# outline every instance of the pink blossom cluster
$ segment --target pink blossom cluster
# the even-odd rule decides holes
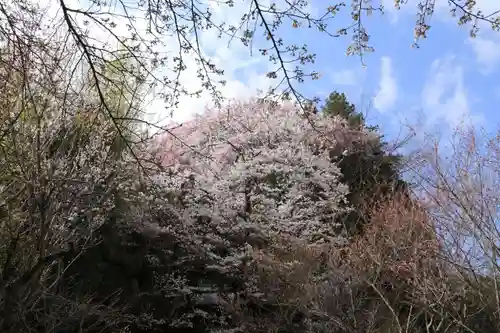
[[[274,105],[253,100],[248,102],[233,102],[219,110],[211,109],[176,128],[162,138],[161,147],[163,164],[170,172],[159,179],[169,190],[183,195],[184,201],[180,208],[187,219],[193,222],[204,216],[214,228],[226,231],[236,229],[252,230],[264,236],[276,235],[293,237],[313,242],[338,241],[341,227],[337,222],[337,216],[349,209],[345,199],[349,189],[339,181],[341,174],[336,161],[357,143],[376,139],[369,131],[349,129],[344,119],[337,117],[325,117],[320,114],[302,114],[298,108],[291,104]]]

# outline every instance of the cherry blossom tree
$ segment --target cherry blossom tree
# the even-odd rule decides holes
[[[167,202],[178,215],[175,223],[163,221],[156,226],[159,235],[172,234],[192,253],[181,258],[183,268],[190,261],[190,270],[199,272],[203,282],[197,280],[185,281],[183,289],[190,290],[188,294],[195,299],[200,297],[199,283],[203,284],[205,293],[212,295],[212,307],[223,301],[227,304],[264,304],[273,297],[260,286],[257,272],[267,267],[274,251],[282,251],[293,244],[304,243],[314,247],[322,245],[338,246],[346,242],[345,228],[337,217],[350,209],[345,200],[349,188],[338,180],[341,175],[337,163],[352,148],[363,142],[368,154],[370,150],[370,143],[377,138],[373,133],[359,129],[354,130],[348,127],[346,121],[339,117],[326,118],[314,113],[303,117],[291,103],[280,105],[253,100],[248,102],[233,102],[221,109],[210,109],[190,122],[172,128],[169,133],[160,139],[156,148],[162,154],[163,172],[155,177],[156,183],[166,192]],[[168,327],[191,327],[199,315],[189,312]],[[220,321],[226,317],[219,312],[218,317],[209,316],[214,327],[236,327]],[[238,327],[245,323],[232,323]]]
[[[175,189],[190,184],[192,191],[187,199],[186,214],[193,216],[204,215],[226,232],[236,226],[243,228],[254,228],[269,235],[276,234],[312,241],[334,241],[344,228],[335,217],[348,209],[344,198],[350,189],[339,182],[340,173],[337,163],[357,143],[363,143],[368,154],[371,142],[377,138],[372,132],[348,128],[345,120],[339,117],[326,119],[318,115],[301,116],[290,103],[279,106],[252,101],[247,103],[232,103],[222,110],[209,110],[203,115],[173,131],[173,135],[166,137],[162,148],[165,152],[164,164],[172,170],[172,176],[164,181],[166,185]]]

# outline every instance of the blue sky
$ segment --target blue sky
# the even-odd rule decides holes
[[[311,51],[317,55],[315,64],[305,69],[319,71],[322,75],[320,80],[306,82],[296,86],[304,95],[325,97],[333,90],[344,92],[367,116],[369,122],[379,124],[390,139],[400,134],[402,122],[417,125],[417,131],[439,131],[445,135],[465,117],[493,131],[500,123],[500,116],[495,107],[500,101],[500,82],[496,79],[500,73],[500,32],[492,32],[489,27],[483,27],[476,39],[470,40],[468,27],[458,27],[456,18],[451,18],[447,0],[436,0],[436,11],[430,23],[429,38],[421,41],[419,50],[412,48],[414,23],[416,18],[418,0],[407,0],[400,10],[393,9],[394,0],[371,0],[375,7],[382,1],[386,9],[384,16],[376,12],[362,19],[376,52],[365,55],[366,69],[362,67],[360,60],[357,56],[346,57],[345,53],[350,41],[350,35],[340,38],[332,38],[312,29],[302,28],[294,29],[290,21],[284,21],[279,33],[286,45],[293,43],[300,44],[306,43]],[[235,40],[229,44],[227,39],[219,39],[214,29],[199,33],[202,50],[218,67],[224,69],[227,85],[221,89],[226,98],[246,99],[255,96],[258,89],[266,89],[272,82],[265,77],[265,73],[276,68],[267,59],[259,54],[258,49],[267,43],[262,37],[256,38],[252,50]],[[172,111],[174,120],[180,122],[190,119],[194,114],[202,112],[211,99],[209,94],[205,93],[198,99],[184,96],[175,110],[166,110],[161,100],[151,93],[151,101],[147,106],[147,111],[154,120],[166,120]],[[242,15],[248,11],[250,0],[235,0],[232,8],[207,0],[212,5],[213,21],[237,25]],[[194,90],[201,87],[196,70],[198,66],[193,56],[185,55],[186,71],[182,73],[180,80],[183,85]],[[333,31],[351,25],[349,0],[347,5],[330,24]],[[333,2],[322,0],[309,0],[310,5],[308,11],[314,14],[321,14]],[[476,0],[477,8],[489,13],[500,8],[499,0]],[[176,55],[178,51],[176,36],[165,36],[163,51]],[[65,0],[72,8],[85,7],[88,2],[81,0]],[[91,32],[97,40],[107,39],[98,29]],[[117,22],[117,31],[127,31],[123,22]],[[263,6],[271,0],[258,0]],[[57,8],[58,1],[51,1],[50,4]],[[286,0],[273,0],[281,4]],[[136,21],[137,26],[145,22]]]
[[[500,124],[500,116],[495,108],[500,99],[500,84],[496,78],[500,73],[500,33],[492,32],[490,28],[484,26],[476,39],[470,40],[468,27],[460,27],[447,11],[445,1],[438,1],[438,9],[430,22],[432,26],[427,39],[421,41],[419,49],[412,48],[414,23],[417,11],[415,1],[411,0],[398,11],[388,6],[384,15],[375,13],[364,21],[376,52],[365,55],[366,69],[362,67],[360,60],[357,56],[346,57],[345,53],[351,37],[332,38],[311,29],[304,28],[294,29],[290,23],[285,22],[280,34],[286,43],[308,44],[309,50],[317,54],[317,61],[309,69],[318,70],[322,75],[321,79],[297,85],[299,90],[309,96],[325,96],[334,89],[343,92],[367,115],[370,122],[380,124],[384,133],[393,138],[400,133],[402,123],[418,124],[417,129],[446,134],[464,119],[471,119],[491,130]],[[208,33],[202,40],[206,53],[225,69],[228,85],[222,92],[229,98],[246,98],[252,96],[255,89],[264,87],[270,82],[264,78],[265,72],[272,68],[267,60],[258,54],[257,50],[261,45],[257,39],[251,56],[249,50],[234,42],[227,47],[227,41],[218,41]],[[199,100],[185,99],[174,115],[175,119],[181,121],[189,118],[193,112],[199,112],[208,101],[206,97]],[[349,8],[345,9],[331,24],[332,28],[342,28],[350,25]],[[238,19],[238,4],[243,1],[236,1],[237,6],[229,11],[221,9],[216,15],[224,20]],[[495,8],[492,0],[480,0],[477,4],[487,11]],[[320,12],[326,5],[320,0],[311,3],[311,10]]]
[[[409,4],[397,13],[390,11],[384,15],[371,15],[366,25],[376,52],[365,55],[364,61],[367,67],[363,69],[358,58],[354,57],[347,58],[342,52],[349,42],[348,38],[341,40],[330,40],[320,39],[310,45],[318,55],[317,67],[325,71],[325,79],[306,88],[320,92],[335,89],[345,92],[368,116],[371,121],[382,124],[385,133],[392,135],[399,130],[398,122],[407,120],[411,123],[419,123],[421,128],[431,131],[438,129],[443,132],[453,128],[463,117],[470,118],[491,130],[500,123],[500,116],[495,107],[500,100],[500,84],[497,80],[500,68],[500,35],[484,27],[476,39],[470,39],[468,29],[457,25],[448,13],[438,11],[431,21],[432,28],[427,39],[420,42],[420,49],[411,48],[416,9]]]

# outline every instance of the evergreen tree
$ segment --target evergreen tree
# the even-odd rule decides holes
[[[360,233],[363,225],[367,222],[363,212],[370,201],[379,199],[384,196],[401,191],[406,191],[407,185],[400,177],[401,164],[403,156],[396,154],[388,149],[388,144],[378,132],[378,126],[367,126],[364,116],[356,110],[355,105],[349,102],[345,94],[334,91],[328,97],[321,111],[325,117],[333,117],[340,116],[346,119],[352,130],[359,130],[360,127],[375,133],[379,139],[374,141],[367,151],[365,142],[357,145],[354,150],[346,152],[332,152],[331,157],[339,160],[339,166],[343,175],[342,181],[349,186],[350,192],[346,199],[355,209],[345,215],[343,222],[349,234]]]
[[[350,103],[344,93],[340,93],[335,91],[328,96],[322,109],[322,113],[326,116],[340,116],[348,120],[348,122],[351,127],[363,125],[366,122],[362,114],[357,112],[354,104]]]

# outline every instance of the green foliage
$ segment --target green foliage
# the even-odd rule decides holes
[[[348,120],[349,125],[352,127],[361,126],[365,124],[365,120],[362,114],[356,111],[355,105],[350,103],[347,99],[346,94],[335,91],[328,96],[322,109],[322,113],[326,116],[340,116]]]
[[[348,202],[356,208],[345,216],[344,223],[349,233],[357,233],[362,231],[362,226],[367,223],[363,211],[369,203],[390,194],[405,190],[407,185],[400,177],[400,168],[403,157],[387,150],[389,144],[384,141],[382,136],[377,134],[379,139],[370,143],[370,149],[365,148],[366,143],[359,143],[350,151],[346,153],[332,152],[332,157],[339,160],[338,164],[341,169],[343,176],[342,181],[349,186],[350,192],[348,196]],[[346,119],[350,127],[354,130],[364,127],[375,134],[379,129],[375,126],[366,126],[363,114],[357,111],[355,105],[349,102],[345,94],[334,91],[327,98],[321,112],[326,117],[340,116]]]

